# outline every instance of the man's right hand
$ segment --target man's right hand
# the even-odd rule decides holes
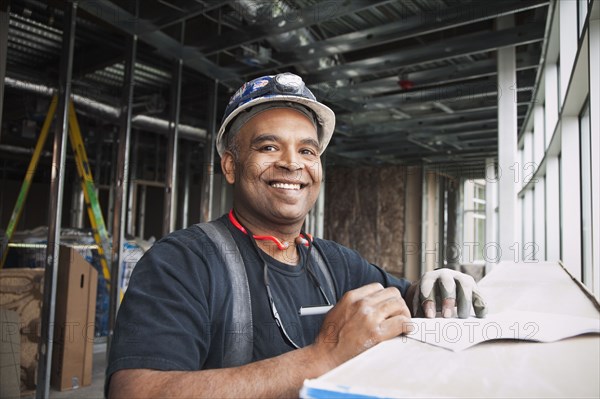
[[[393,287],[385,288],[379,283],[373,283],[348,292],[342,298],[328,314],[324,321],[314,346],[324,357],[331,360],[330,367],[335,367],[381,342],[400,335],[409,332],[411,317],[410,312],[399,290]]]

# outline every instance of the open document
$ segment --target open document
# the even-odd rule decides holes
[[[412,322],[414,330],[406,337],[454,351],[459,351],[485,341],[500,339],[511,339],[544,342],[553,342],[566,338],[588,333],[600,333],[600,318],[591,318],[527,311],[505,311],[480,319],[473,317],[466,319],[452,319],[436,318],[432,319],[420,318],[413,318]]]
[[[460,397],[479,398],[600,397],[598,378],[600,371],[600,303],[557,261],[521,264],[505,263],[496,265],[493,271],[480,281],[479,287],[487,303],[489,312],[486,318],[412,319],[413,331],[408,335],[395,338],[381,343],[318,378],[306,381],[300,395],[304,399],[336,398],[421,398]]]

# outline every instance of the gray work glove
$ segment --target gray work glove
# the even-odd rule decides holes
[[[443,268],[426,273],[415,283],[410,287],[406,298],[411,310],[413,317],[425,317],[432,318],[436,316],[436,312],[440,311],[443,317],[447,318],[455,315],[455,306],[459,318],[468,318],[471,313],[471,306],[473,306],[477,318],[484,318],[487,312],[486,305],[474,279],[468,275],[451,269]]]

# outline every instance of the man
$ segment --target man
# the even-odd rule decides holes
[[[230,100],[216,141],[224,176],[233,187],[233,210],[212,224],[225,232],[220,241],[207,228],[198,225],[172,233],[155,244],[137,264],[119,312],[107,370],[107,385],[110,397],[252,397],[297,396],[304,380],[317,377],[382,341],[410,332],[411,313],[434,318],[438,309],[443,317],[452,317],[456,305],[459,317],[469,317],[472,303],[477,316],[483,317],[486,308],[471,277],[446,269],[430,272],[413,285],[389,275],[360,257],[358,253],[333,242],[311,237],[302,231],[303,221],[319,195],[322,173],[321,156],[333,134],[335,119],[332,110],[317,101],[298,76],[286,73],[256,79],[243,85]],[[249,308],[249,322],[239,323],[239,314]],[[250,292],[241,305],[238,295],[245,287]]]

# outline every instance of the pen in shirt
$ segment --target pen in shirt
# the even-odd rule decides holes
[[[304,316],[319,315],[327,313],[333,306],[334,305],[326,305],[322,306],[318,306],[300,307],[299,312],[299,316]]]

